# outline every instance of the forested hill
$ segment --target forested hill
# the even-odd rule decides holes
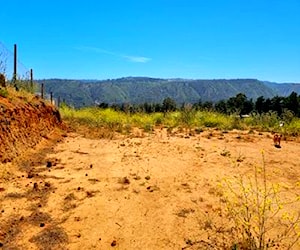
[[[274,96],[288,96],[293,90],[300,95],[300,84],[280,84],[261,81],[254,79],[234,79],[230,80],[226,79],[202,80],[170,79],[162,79],[143,77],[128,77],[124,78],[103,80],[76,80],[54,79],[39,80],[38,83],[44,83],[47,94],[52,92],[54,97],[63,100],[67,103],[76,107],[89,106],[98,103],[118,104],[123,103],[127,103],[138,104],[147,102],[150,103],[161,103],[165,98],[170,97],[178,103],[194,103],[200,101],[198,100],[216,102],[220,100],[225,100],[239,93],[243,93],[249,98],[255,99],[260,96],[264,96],[266,98],[270,98]]]

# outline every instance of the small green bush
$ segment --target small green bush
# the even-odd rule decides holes
[[[6,98],[8,97],[8,93],[7,89],[3,88],[0,88],[0,96]]]

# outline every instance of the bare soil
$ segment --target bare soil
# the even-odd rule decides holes
[[[31,97],[31,100],[28,100],[28,97],[20,95],[18,96],[10,92],[9,98],[4,98],[0,96],[0,162],[8,162],[23,154],[27,149],[34,146],[43,138],[47,138],[48,134],[55,128],[62,127],[62,122],[58,110],[52,105],[38,97]]]
[[[13,162],[0,165],[0,245],[5,249],[187,249],[215,249],[208,242],[207,230],[215,227],[213,218],[218,216],[222,206],[216,183],[224,178],[233,178],[237,176],[252,176],[254,165],[261,166],[263,149],[269,182],[282,184],[287,190],[293,190],[300,178],[300,162],[299,158],[300,146],[299,138],[283,141],[280,148],[274,147],[271,133],[236,131],[230,132],[208,129],[199,134],[189,135],[179,132],[169,136],[164,128],[150,133],[136,132],[129,136],[119,136],[115,139],[90,139],[73,132],[69,132],[62,136],[59,132],[54,132]],[[300,249],[297,244],[294,249]]]

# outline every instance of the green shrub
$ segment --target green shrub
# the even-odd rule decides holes
[[[3,88],[0,88],[0,96],[6,98],[8,97],[8,93],[7,89]]]

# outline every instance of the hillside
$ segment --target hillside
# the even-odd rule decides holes
[[[58,110],[54,107],[38,97],[31,95],[9,90],[7,97],[0,96],[0,146],[0,162],[7,162],[12,160],[28,149],[34,146],[44,138],[47,138],[49,134],[57,127],[61,127],[62,123]]]
[[[282,84],[266,82],[253,79],[235,79],[229,80],[225,79],[203,80],[169,79],[163,79],[143,77],[126,77],[126,78],[103,80],[99,81],[95,80],[79,80],[53,79],[39,80],[38,83],[45,83],[45,88],[48,93],[52,92],[55,98],[59,97],[67,103],[77,107],[94,105],[96,103],[106,103],[110,104],[117,103],[161,103],[166,97],[170,97],[178,103],[192,103],[200,101],[198,100],[217,102],[217,101],[227,99],[239,93],[244,93],[249,98],[255,99],[260,96],[264,96],[266,99],[277,95],[282,96],[287,96],[293,91],[300,93],[300,84]]]

